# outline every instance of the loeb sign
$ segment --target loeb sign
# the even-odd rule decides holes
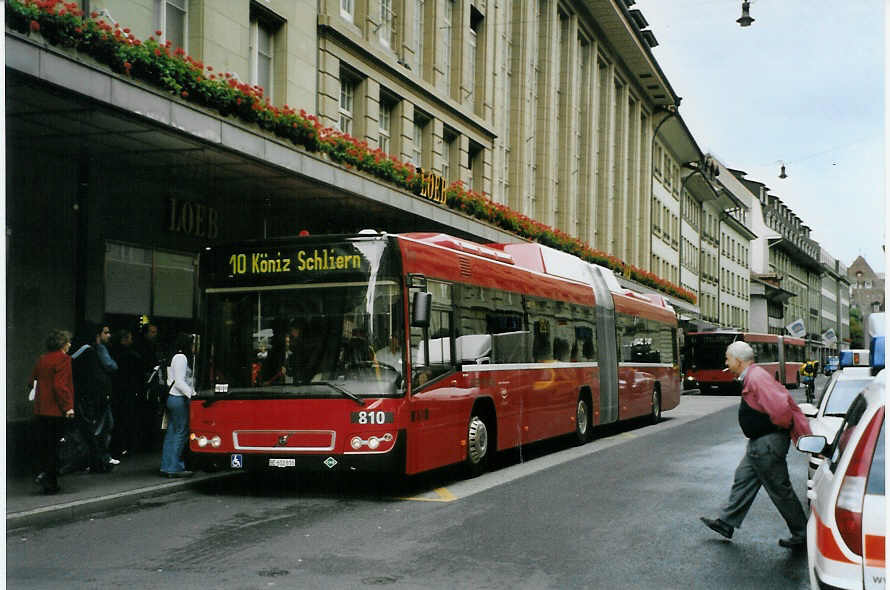
[[[442,204],[446,204],[446,178],[432,173],[424,173],[422,169],[418,169],[418,173],[422,176],[422,187],[419,196],[426,198],[434,202]]]

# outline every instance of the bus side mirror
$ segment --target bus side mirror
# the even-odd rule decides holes
[[[418,291],[414,293],[412,305],[411,327],[429,328],[431,303],[432,297],[431,293]]]

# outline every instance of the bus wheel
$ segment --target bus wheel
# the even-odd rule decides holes
[[[662,411],[660,398],[660,394],[658,389],[653,389],[651,407],[651,413],[649,418],[650,424],[656,424],[661,421],[662,415]]]
[[[590,420],[591,410],[586,398],[583,394],[578,397],[576,410],[575,431],[575,442],[579,445],[586,443],[590,439],[591,425],[591,418]]]
[[[484,419],[478,415],[474,414],[469,421],[467,439],[467,453],[466,464],[471,477],[476,476],[482,473],[486,470],[489,459],[489,451],[488,428]]]

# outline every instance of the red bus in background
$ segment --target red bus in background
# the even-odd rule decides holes
[[[210,247],[200,259],[201,333],[195,366],[196,396],[190,403],[190,449],[199,467],[346,470],[383,470],[411,474],[462,462],[474,473],[484,470],[493,452],[571,433],[581,444],[597,425],[646,416],[657,422],[662,411],[677,407],[681,396],[676,314],[663,297],[624,290],[609,270],[538,244],[477,244],[440,234],[387,234],[368,231],[357,235],[305,237]]]
[[[703,332],[686,333],[684,349],[685,353],[684,366],[684,389],[700,388],[703,393],[715,391],[739,393],[734,375],[725,368],[725,352],[728,345],[737,340],[743,340],[752,346],[755,356],[755,363],[768,371],[783,385],[795,388],[799,386],[799,370],[805,360],[805,341],[800,338],[771,334],[764,334],[725,330]]]

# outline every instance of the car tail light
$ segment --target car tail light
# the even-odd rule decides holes
[[[862,436],[852,456],[839,491],[835,509],[835,518],[838,530],[844,542],[851,551],[860,556],[862,555],[862,510],[868,473],[883,419],[884,411],[882,407],[872,419]]]

